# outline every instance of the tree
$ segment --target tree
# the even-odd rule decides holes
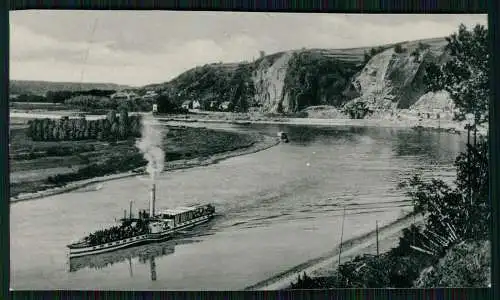
[[[61,131],[61,139],[63,140],[67,140],[69,136],[69,130],[70,132],[69,124],[69,120],[67,117],[63,117],[61,120],[62,124],[60,125],[62,126]]]
[[[117,122],[115,122],[111,124],[110,132],[110,136],[109,136],[111,140],[118,140],[119,134],[119,126]]]
[[[101,124],[101,120],[97,120],[90,122],[89,127],[89,134],[90,138],[94,139],[98,139],[97,138],[99,127],[100,122]]]
[[[76,139],[76,135],[75,120],[73,119],[67,119],[68,125],[68,134],[67,138],[70,140],[74,140]]]
[[[60,129],[57,125],[53,127],[53,139],[57,141],[60,140],[59,131],[60,133]]]
[[[368,114],[372,113],[371,109],[369,109],[365,102],[360,101],[356,101],[358,102],[349,103],[345,105],[343,109],[343,113],[347,114],[352,119],[361,119],[365,118]]]
[[[101,119],[97,120],[94,128],[95,130],[95,138],[98,140],[104,140],[104,119]]]
[[[454,117],[459,120],[464,120],[466,114],[473,114],[476,125],[487,121],[488,117],[489,87],[488,72],[489,74],[489,54],[488,31],[483,25],[476,25],[472,30],[468,30],[464,24],[459,26],[458,32],[453,34],[446,38],[448,43],[446,49],[452,58],[443,65],[430,64],[426,69],[426,74],[424,80],[429,91],[433,91],[444,90],[448,92],[459,110]]]
[[[136,137],[140,137],[141,134],[140,129],[140,118],[137,116],[132,116],[130,120],[130,132],[132,136]]]
[[[55,140],[55,135],[54,131],[55,125],[55,121],[53,120],[49,120],[48,122],[48,126],[47,139],[50,140]]]
[[[107,115],[107,119],[111,124],[115,123],[116,119],[117,119],[116,112],[115,110],[110,110]]]
[[[371,58],[370,54],[366,51],[364,51],[364,62],[365,64],[368,63]]]
[[[79,96],[80,95],[85,95],[101,97],[108,97],[116,92],[115,90],[106,90],[94,89],[90,89],[92,90],[85,91],[81,91],[77,92]]]
[[[240,112],[244,112],[248,111],[250,99],[254,96],[254,90],[253,81],[251,84],[251,73],[247,65],[241,63],[236,70],[231,80],[230,85],[233,87],[231,101],[235,110]]]
[[[451,187],[441,180],[433,179],[425,182],[420,176],[416,175],[405,185],[408,189],[408,193],[414,204],[415,211],[426,215],[425,232],[428,246],[433,247],[432,252],[441,253],[458,242],[469,239],[475,240],[488,239],[490,214],[488,200],[489,179],[488,174],[488,143],[486,139],[480,139],[476,145],[468,145],[466,150],[457,157],[455,164],[457,170],[456,187]],[[442,248],[437,250],[436,245]]]
[[[70,98],[72,97],[74,93],[70,91],[48,91],[45,96],[48,102],[57,103],[64,103],[65,100]]]
[[[86,121],[85,117],[80,117],[76,122],[77,131],[77,135],[76,135],[78,140],[85,139],[85,133],[87,125],[87,121]]]
[[[394,48],[394,52],[400,54],[398,53],[402,53],[406,51],[407,50],[403,48],[402,44],[396,44]]]
[[[124,139],[128,137],[129,129],[129,120],[128,113],[126,109],[122,109],[120,110],[119,127],[119,133],[120,139]]]
[[[108,119],[104,119],[102,122],[103,126],[103,134],[102,134],[104,139],[109,139],[111,135],[111,128],[112,124],[111,123]]]
[[[181,111],[181,110],[180,106],[173,101],[172,97],[169,96],[165,94],[161,94],[157,99],[158,108],[158,112],[163,113],[176,113]]]
[[[51,121],[47,118],[42,120],[42,140],[46,141],[47,140],[49,139],[49,121]]]

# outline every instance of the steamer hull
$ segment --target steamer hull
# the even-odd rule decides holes
[[[197,206],[199,207],[184,208],[184,211],[178,215],[168,215],[162,214],[157,218],[148,220],[148,224],[150,227],[149,233],[141,234],[135,236],[119,239],[104,243],[94,244],[90,244],[87,242],[80,242],[68,245],[69,250],[68,257],[80,257],[114,251],[120,249],[137,246],[144,244],[158,242],[168,240],[179,231],[189,229],[209,221],[213,218],[215,212],[211,210],[199,216],[188,218],[185,217],[186,213],[199,211],[199,209],[208,206]]]

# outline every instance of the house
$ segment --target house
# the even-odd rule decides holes
[[[219,106],[219,109],[224,111],[228,111],[231,103],[230,101],[226,101],[222,102]]]
[[[159,95],[154,91],[147,91],[142,97],[143,100],[148,100],[156,98]]]
[[[155,113],[159,112],[158,111],[158,105],[157,104],[153,104],[152,112]]]
[[[181,106],[182,108],[186,109],[190,109],[192,106],[192,104],[190,100],[187,100],[183,102]]]
[[[199,101],[198,100],[194,100],[196,101],[193,101],[191,107],[192,105],[192,109],[200,109],[201,107],[201,105]]]

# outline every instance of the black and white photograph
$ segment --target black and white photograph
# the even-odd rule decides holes
[[[359,288],[491,287],[488,123],[490,54],[486,15],[268,13],[264,12],[19,10],[10,12],[9,162],[10,174],[10,282],[11,290],[73,290],[222,291]]]

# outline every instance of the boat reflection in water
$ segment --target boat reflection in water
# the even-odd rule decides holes
[[[130,276],[133,277],[132,264],[132,259],[137,258],[140,263],[145,264],[149,263],[151,271],[151,280],[156,281],[156,269],[155,258],[169,255],[175,253],[175,246],[184,244],[197,243],[202,241],[200,240],[185,239],[187,240],[180,240],[161,242],[163,243],[149,244],[105,253],[88,256],[69,258],[69,272],[76,272],[79,270],[87,268],[98,270],[110,267],[114,264],[124,262],[128,260],[130,272]]]
[[[183,245],[202,242],[201,237],[214,234],[211,230],[214,222],[210,222],[204,224],[199,227],[188,232],[179,232],[174,239],[165,241],[116,250],[112,252],[107,252],[93,255],[76,257],[69,257],[69,272],[76,272],[85,268],[98,270],[110,267],[114,264],[120,263],[128,261],[129,265],[129,272],[131,277],[133,277],[132,260],[137,258],[141,264],[150,264],[151,280],[156,281],[156,269],[155,258],[169,255],[174,253],[176,245]]]

